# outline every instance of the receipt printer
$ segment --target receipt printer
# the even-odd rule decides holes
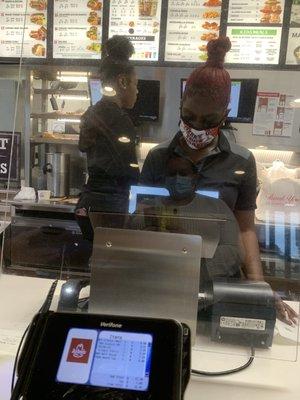
[[[273,292],[270,286],[265,282],[237,281],[214,281],[211,287],[211,292],[208,294],[211,299],[211,336],[212,340],[222,342],[229,342],[257,347],[266,348],[272,345],[276,316],[275,301]]]
[[[190,377],[191,340],[189,328],[174,320],[124,317],[107,315],[60,313],[48,312],[33,322],[35,332],[29,332],[18,369],[18,380],[10,400],[18,400],[21,396],[25,400],[136,400],[182,400]]]

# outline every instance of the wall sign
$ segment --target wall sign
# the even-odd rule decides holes
[[[60,59],[101,59],[102,28],[102,20],[103,0],[54,0],[53,43],[53,58]]]
[[[158,61],[159,57],[159,46],[161,19],[162,0],[110,0],[109,38],[115,35],[123,35],[129,38],[132,42],[135,48],[135,53],[132,58],[133,60],[144,61]]]
[[[10,157],[12,142],[13,137],[11,132],[0,132],[0,181],[7,182],[9,175],[9,167]],[[10,180],[13,181],[20,181],[20,145],[21,133],[14,133],[14,139],[13,150],[11,167]]]

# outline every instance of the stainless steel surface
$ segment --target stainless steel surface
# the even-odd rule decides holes
[[[189,325],[195,338],[197,316],[202,240],[200,236],[158,232],[103,228],[95,228],[94,251],[92,261],[90,303],[90,312],[117,315],[170,318],[183,322]]]
[[[52,196],[57,197],[61,197],[68,196],[69,192],[70,174],[70,155],[65,153],[46,153],[46,163],[45,168],[47,179],[47,189],[51,191]]]

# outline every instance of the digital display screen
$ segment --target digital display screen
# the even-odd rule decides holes
[[[98,79],[89,79],[89,87],[90,95],[91,105],[95,105],[98,101],[100,101],[102,97],[102,88],[101,81]]]
[[[96,330],[72,328],[68,333],[56,378],[58,382],[64,383],[81,384],[91,386],[139,391],[147,391],[149,387],[150,373],[152,357],[152,352],[153,338],[151,334],[106,330]]]
[[[241,91],[241,81],[235,81],[231,82],[231,93],[230,102],[228,108],[230,111],[228,115],[228,117],[233,118],[237,118],[238,114],[240,97]]]

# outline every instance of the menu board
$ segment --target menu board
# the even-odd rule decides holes
[[[200,62],[206,61],[207,57],[207,45],[208,41],[218,38],[219,34],[222,0],[169,0],[167,26],[165,57],[165,61]]]
[[[286,58],[286,64],[291,65],[300,65],[300,0],[293,0],[291,12],[290,28],[289,31],[288,44]]]
[[[10,57],[45,58],[47,49],[47,0],[0,0],[0,57]]]
[[[242,24],[255,23],[266,25],[267,24],[282,24],[283,20],[284,6],[285,0],[247,0],[249,1],[241,0],[230,0],[229,3],[228,19],[228,23],[238,23]]]
[[[102,20],[103,0],[54,0],[53,42],[53,58],[60,59],[101,59],[102,28]]]
[[[227,36],[230,38],[232,45],[231,51],[227,55],[226,61],[229,63],[250,64],[278,64],[279,60],[282,27],[254,27],[236,26],[227,28]]]
[[[122,35],[128,37],[132,42],[135,49],[135,53],[132,57],[133,60],[146,61],[157,61],[159,57],[159,45],[161,18],[161,10],[162,0],[110,0],[109,38],[115,35]]]

